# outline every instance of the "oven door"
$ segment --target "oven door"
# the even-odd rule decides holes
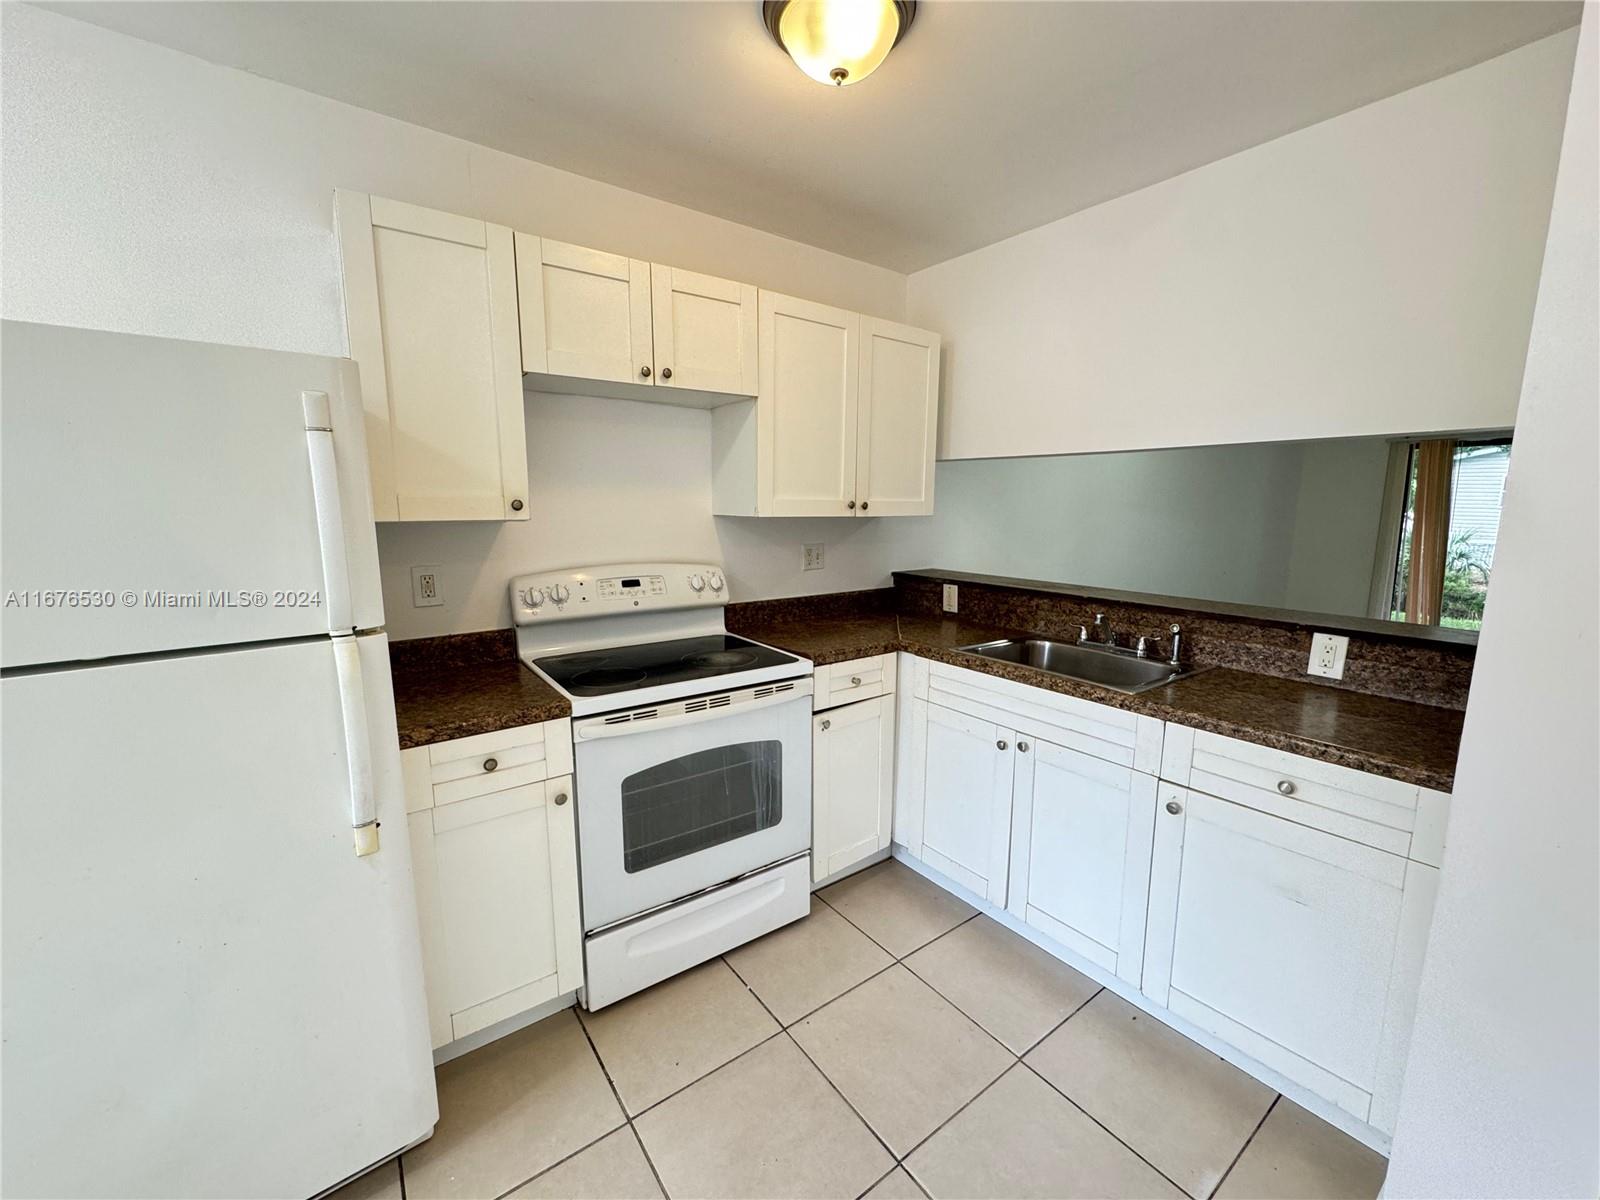
[[[622,714],[574,721],[580,864],[585,930],[591,932],[808,850],[811,838],[811,680],[807,678],[774,695],[770,687],[696,698],[686,704],[656,706],[654,718],[622,721]]]

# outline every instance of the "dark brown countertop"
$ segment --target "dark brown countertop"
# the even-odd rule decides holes
[[[390,651],[400,748],[404,749],[571,716],[568,701],[516,658],[514,636],[509,630],[394,643]]]
[[[899,650],[1147,715],[1441,791],[1450,791],[1464,717],[1460,711],[1224,668],[1212,668],[1170,685],[1132,696],[1014,664],[1002,663],[958,651],[957,647],[1018,634],[1014,631],[960,620],[873,613],[861,615],[790,616],[763,622],[739,622],[732,631],[807,657],[820,665]]]

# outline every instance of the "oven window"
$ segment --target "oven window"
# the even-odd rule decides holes
[[[782,819],[782,744],[776,740],[739,743],[700,751],[649,768],[624,778],[621,787],[625,871],[634,873],[776,825]]]

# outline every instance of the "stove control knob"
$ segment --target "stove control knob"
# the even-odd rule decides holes
[[[549,590],[550,598],[557,604],[564,604],[570,597],[570,589],[565,585],[559,583],[552,586]]]
[[[521,595],[524,603],[528,608],[536,610],[542,606],[545,600],[545,596],[543,590],[539,588],[529,588],[523,590]]]
[[[707,574],[707,579],[713,591],[719,592],[723,589],[725,582],[723,575],[718,571],[712,570]]]
[[[689,576],[688,583],[692,590],[697,593],[702,592],[706,585],[706,580],[700,574],[696,573]]]

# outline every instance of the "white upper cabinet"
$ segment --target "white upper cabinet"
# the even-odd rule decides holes
[[[655,377],[658,387],[745,396],[755,395],[757,388],[757,290],[752,286],[657,264],[650,265]]]
[[[936,426],[940,339],[936,335],[808,301],[762,291],[758,302],[758,387],[756,403],[718,408],[713,420],[713,511],[719,515],[788,516],[890,516],[932,512],[934,439]]]
[[[760,460],[766,467],[761,507],[764,516],[847,516],[856,508],[855,485],[858,426],[858,357],[860,318],[856,313],[763,291],[759,303],[760,379],[756,409]]]
[[[934,467],[941,339],[933,333],[865,316],[861,321],[856,487],[859,515],[929,515],[933,510]]]
[[[505,227],[341,189],[335,197],[350,352],[360,367],[375,516],[380,521],[526,519],[528,486],[520,354],[518,346],[518,293],[512,232]]]
[[[646,262],[520,233],[515,237],[519,284],[522,363],[527,372],[589,380],[650,385],[655,381],[651,321],[650,265]]]

